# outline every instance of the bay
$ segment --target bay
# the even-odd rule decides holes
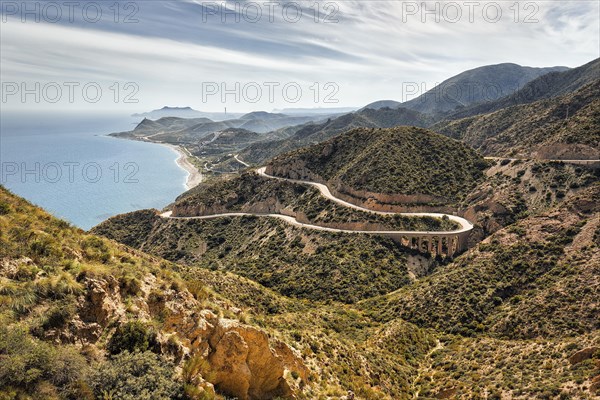
[[[176,160],[179,156],[175,150],[162,145],[114,138],[105,136],[109,133],[132,129],[140,120],[126,115],[113,114],[47,113],[16,113],[8,114],[3,112],[0,121],[0,183],[14,193],[83,229],[88,229],[114,215],[146,208],[162,208],[172,202],[180,194],[186,190],[185,183],[188,173],[177,166]]]

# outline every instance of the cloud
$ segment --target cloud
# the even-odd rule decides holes
[[[518,15],[512,2],[500,2],[501,16],[495,21],[495,5],[485,1],[471,11],[463,2],[454,2],[458,7],[448,7],[448,2],[351,1],[335,2],[300,1],[302,18],[292,23],[296,6],[286,2],[274,7],[271,19],[265,2],[139,1],[132,7],[120,2],[119,14],[105,7],[98,22],[92,23],[80,14],[88,3],[82,2],[72,22],[65,17],[56,23],[30,21],[23,23],[3,6],[4,21],[1,26],[2,80],[18,82],[97,82],[110,94],[110,84],[134,82],[139,86],[138,104],[115,102],[106,94],[99,103],[76,102],[75,107],[146,109],[169,104],[189,105],[200,109],[219,110],[226,106],[233,110],[271,109],[275,108],[350,105],[360,106],[374,100],[385,98],[402,100],[403,82],[419,82],[428,88],[457,73],[486,64],[509,62],[532,66],[579,65],[599,56],[598,2],[518,2]],[[204,102],[202,98],[203,82],[223,83],[228,88],[255,82],[299,83],[303,93],[297,103],[291,103],[279,90],[271,102],[265,91],[257,103],[235,102],[231,94],[224,103],[219,95]],[[13,95],[3,106],[16,108],[65,106],[60,104],[22,103]],[[336,90],[324,88],[329,81],[337,85],[337,104],[325,104],[324,97]],[[249,22],[256,17],[257,6],[262,12],[259,22]],[[136,23],[124,23],[129,13]],[[325,22],[327,16],[338,22]]]

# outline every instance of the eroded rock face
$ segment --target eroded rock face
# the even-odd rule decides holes
[[[235,331],[227,331],[215,345],[215,349],[209,358],[211,366],[216,373],[216,376],[212,383],[224,392],[229,393],[242,399],[247,399],[249,395],[250,383],[252,376],[250,369],[247,362],[249,351],[249,347],[239,333]]]
[[[93,322],[97,323],[103,327],[107,326],[111,320],[120,318],[124,313],[124,309],[118,282],[115,278],[111,277],[103,279],[86,279],[85,281],[87,296],[86,301],[83,306],[82,320],[86,322]]]
[[[187,354],[201,354],[210,364],[210,377],[205,378],[219,391],[241,399],[270,399],[276,397],[290,397],[294,392],[285,378],[285,371],[294,371],[302,383],[307,381],[308,371],[301,359],[284,343],[270,339],[264,331],[241,323],[235,320],[219,318],[210,310],[198,310],[196,302],[191,295],[187,296],[180,293],[176,298],[164,300],[161,311],[165,317],[165,328],[167,332],[177,333]]]
[[[213,383],[218,389],[242,399],[268,399],[278,396],[290,396],[292,392],[284,377],[285,366],[282,358],[270,345],[269,340],[265,332],[252,327],[243,325],[233,320],[221,319],[209,341],[212,351],[209,357],[210,363],[216,375]]]
[[[208,362],[209,366],[205,376],[198,376],[193,383],[209,392],[214,388],[223,393],[241,399],[271,399],[275,397],[291,397],[295,386],[307,383],[308,371],[300,357],[283,342],[270,339],[266,332],[235,320],[220,318],[212,310],[204,309],[188,290],[161,289],[154,275],[148,275],[142,282],[140,293],[129,300],[130,306],[125,306],[117,280],[113,277],[95,278],[85,278],[82,283],[86,289],[79,301],[79,310],[67,329],[55,333],[57,339],[73,343],[81,341],[93,346],[102,337],[110,337],[111,333],[106,331],[132,319],[147,321],[159,319],[163,321],[158,337],[162,353],[170,356],[181,365],[190,357],[199,355]],[[297,379],[285,380],[293,372]],[[169,340],[176,335],[177,341]]]

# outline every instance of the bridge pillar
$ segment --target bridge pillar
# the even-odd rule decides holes
[[[421,251],[422,251],[422,245],[423,237],[421,236],[419,236],[417,242],[418,250]]]
[[[438,237],[437,248],[437,255],[440,256],[441,256],[442,252],[442,237]]]
[[[428,237],[428,251],[429,253],[433,253],[433,237],[429,236],[431,237]]]

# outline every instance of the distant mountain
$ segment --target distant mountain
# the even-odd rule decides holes
[[[289,116],[281,114],[275,114],[258,112],[249,114],[243,118],[228,120],[216,121],[206,118],[194,118],[164,117],[155,121],[145,118],[132,131],[110,134],[114,136],[137,139],[143,139],[178,144],[186,144],[195,145],[206,135],[232,128],[239,128],[262,134],[286,127],[320,120],[322,116]]]
[[[428,114],[444,114],[474,104],[492,101],[506,96],[515,92],[531,81],[539,77],[552,72],[567,71],[568,67],[555,67],[541,68],[525,67],[511,63],[484,66],[463,72],[444,81],[419,97],[403,103],[392,100],[380,100],[364,106],[361,110],[369,108],[375,110],[386,107],[393,108],[402,107]]]
[[[267,164],[267,172],[278,176],[322,182],[326,182],[335,192],[364,201],[378,201],[382,203],[426,204],[453,204],[475,187],[478,181],[484,177],[482,171],[486,166],[484,160],[473,150],[462,143],[425,129],[414,127],[396,127],[387,129],[357,128],[325,142],[278,156]]]
[[[359,107],[319,107],[317,108],[294,108],[274,109],[273,112],[276,113],[283,113],[289,115],[304,115],[308,116],[313,115],[326,115],[343,114],[352,112],[356,111]]]
[[[270,119],[277,119],[287,117],[287,115],[279,113],[271,113],[263,111],[256,111],[245,114],[238,119],[244,120],[248,120],[259,119],[263,120]]]
[[[131,131],[110,134],[113,136],[139,139],[157,135],[167,132],[174,131],[178,131],[193,127],[202,124],[214,124],[216,123],[207,118],[190,118],[168,117],[162,117],[155,121],[145,118]]]
[[[402,104],[403,103],[397,101],[391,100],[379,100],[381,101],[376,101],[365,106],[358,111],[362,111],[366,109],[370,109],[377,110],[381,108],[399,108]]]
[[[353,113],[347,114],[319,123],[312,123],[288,129],[287,133],[290,137],[279,140],[257,143],[244,150],[241,154],[241,158],[248,162],[259,164],[279,154],[305,146],[321,142],[356,127],[384,128],[402,125],[420,126],[424,127],[431,123],[429,117],[417,112],[402,108],[398,109],[381,108],[377,110],[367,109]]]
[[[483,114],[456,120],[444,121],[432,126],[433,130],[462,141],[479,150],[484,154],[494,156],[536,157],[546,159],[600,159],[600,78],[572,93],[531,103],[513,105],[487,114]],[[555,88],[545,93],[557,93],[563,91]],[[559,87],[572,87],[572,85],[560,85]],[[507,100],[501,104],[510,104]],[[516,99],[521,98],[517,94]]]
[[[567,67],[555,67],[541,68],[525,67],[511,63],[504,63],[500,64],[484,66],[463,72],[446,80],[422,95],[412,100],[402,103],[402,107],[425,113],[434,114],[445,113],[477,103],[492,101],[503,97],[515,92],[534,79],[551,72],[564,71],[568,69]]]
[[[212,144],[219,145],[228,145],[233,144],[237,145],[245,143],[249,143],[257,141],[261,139],[261,135],[254,132],[239,128],[228,128],[218,133],[217,137],[212,141]]]
[[[172,107],[167,106],[149,112],[133,114],[132,117],[144,117],[152,119],[158,119],[164,117],[194,118],[209,118],[213,120],[222,120],[226,119],[237,118],[243,114],[239,113],[209,112],[204,112],[193,109],[190,107]]]
[[[539,100],[546,99],[574,92],[600,78],[600,57],[582,66],[564,71],[555,71],[541,76],[529,82],[516,92],[503,97],[491,102],[476,104],[450,114],[445,118],[450,119],[456,119],[464,117],[487,113],[520,104],[525,104],[532,103]]]

